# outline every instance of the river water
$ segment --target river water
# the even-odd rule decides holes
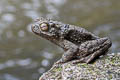
[[[51,65],[60,58],[63,52],[63,50],[48,41],[37,36],[32,33],[31,30],[30,26],[34,21],[37,18],[42,16],[43,17],[47,17],[52,18],[55,20],[61,21],[65,23],[71,24],[84,27],[85,28],[89,31],[101,37],[108,36],[110,37],[113,43],[112,48],[111,48],[109,53],[115,53],[120,51],[120,21],[120,0],[0,0],[0,80],[38,80],[39,76],[44,72],[50,69]]]

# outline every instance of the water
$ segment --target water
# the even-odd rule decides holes
[[[0,0],[0,80],[37,80],[41,74],[49,69],[50,69],[51,65],[61,57],[63,51],[60,48],[46,40],[39,37],[35,35],[31,32],[30,26],[36,18],[41,17],[39,16],[45,17],[54,18],[53,19],[67,23],[76,25],[81,26],[101,37],[108,36],[112,39],[113,45],[111,50],[109,51],[115,53],[120,51],[120,37],[119,39],[120,31],[120,4],[119,6],[120,1],[118,0],[98,0],[68,0]]]

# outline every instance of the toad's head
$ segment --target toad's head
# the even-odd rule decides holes
[[[54,21],[50,19],[49,19],[39,18],[41,19],[36,19],[35,24],[34,23],[31,27],[32,31],[33,32],[38,35],[46,39],[50,40],[55,39],[59,39],[61,30],[61,26],[62,26],[64,25],[60,22]]]

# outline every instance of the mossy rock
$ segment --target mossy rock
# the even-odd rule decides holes
[[[91,64],[81,63],[76,64],[72,64],[72,61],[61,65],[57,66],[54,64],[52,68],[47,72],[42,75],[39,80],[120,80],[120,53],[112,53],[114,54],[109,54],[96,60],[95,62]]]

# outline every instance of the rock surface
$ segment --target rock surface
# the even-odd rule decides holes
[[[47,72],[42,75],[39,79],[40,80],[120,80],[120,53],[112,53],[114,54],[110,54],[105,56],[98,59],[93,63],[89,64],[84,63],[72,64],[72,61],[58,66],[57,67],[55,63],[52,68]]]

